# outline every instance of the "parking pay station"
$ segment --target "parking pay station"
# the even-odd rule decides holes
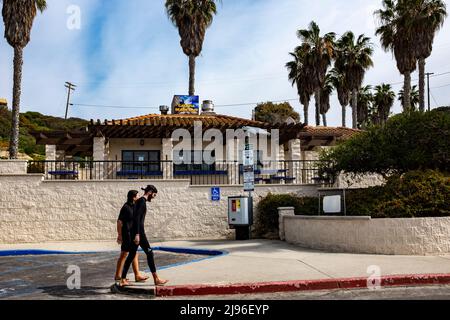
[[[249,142],[248,130],[245,143],[245,149],[243,152],[243,161],[244,191],[250,194],[247,196],[237,196],[228,198],[228,221],[230,228],[236,230],[236,240],[249,240],[251,233],[251,227],[253,224],[253,200],[252,193],[254,190],[254,184],[255,180],[254,175],[254,152],[253,147]]]
[[[236,231],[236,240],[246,240],[250,239],[250,226],[253,225],[253,204],[252,206],[253,198],[246,196],[238,196],[234,197],[228,197],[228,221],[230,228],[235,229]]]

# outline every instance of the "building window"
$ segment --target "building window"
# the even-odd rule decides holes
[[[122,151],[122,170],[128,171],[149,172],[157,172],[161,171],[160,155],[160,151]]]
[[[174,172],[212,172],[216,171],[216,167],[215,163],[211,164],[207,164],[203,159],[203,151],[192,151],[188,152],[180,151],[174,153]],[[211,162],[215,161],[215,155],[213,150],[212,153],[212,161],[207,162]],[[202,164],[197,163],[202,159]]]

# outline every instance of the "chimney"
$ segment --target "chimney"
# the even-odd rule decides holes
[[[209,100],[204,100],[202,104],[202,114],[215,114],[214,109],[214,105],[213,101]]]
[[[162,115],[168,115],[169,109],[169,107],[165,105],[163,105],[159,107],[159,109]]]

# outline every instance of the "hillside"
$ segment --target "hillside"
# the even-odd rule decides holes
[[[33,131],[44,131],[73,130],[87,125],[89,121],[77,118],[72,118],[65,120],[62,118],[44,115],[37,112],[27,112],[20,115],[20,132],[19,151],[35,159],[41,159],[45,154],[45,146],[37,146],[34,137],[29,133]],[[0,150],[4,151],[8,149],[11,123],[11,111],[1,105],[0,110]]]

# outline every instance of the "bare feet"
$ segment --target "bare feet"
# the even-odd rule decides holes
[[[163,286],[168,283],[168,280],[163,280],[158,278],[154,280],[155,284],[155,286]]]
[[[140,282],[146,282],[149,278],[150,277],[146,276],[139,275],[135,277],[135,282],[139,283]]]
[[[127,279],[121,279],[119,285],[121,287],[130,286],[130,284]]]

